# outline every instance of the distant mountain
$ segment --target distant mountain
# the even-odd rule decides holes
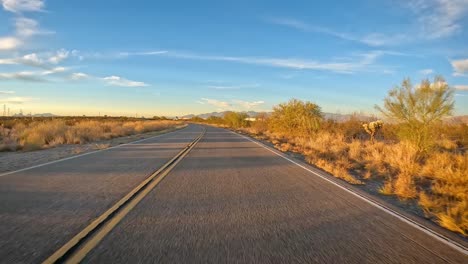
[[[468,115],[464,115],[460,116],[456,116],[448,118],[447,119],[448,122],[458,124],[463,123],[461,124],[465,123],[463,124],[468,124]]]
[[[354,116],[358,118],[360,120],[372,120],[373,118],[369,116],[361,115],[342,114],[330,113],[324,113],[324,118],[334,120],[340,122],[348,120],[352,117]],[[205,119],[206,119],[212,116],[219,117],[223,117],[227,111],[222,111],[224,112],[215,112],[200,114],[197,115],[191,114],[180,117],[180,118],[185,119],[189,119],[195,117],[199,117]],[[251,111],[246,111],[248,112],[243,112],[245,113],[250,117],[256,117],[261,112]],[[270,112],[266,114],[270,114],[272,112]]]
[[[57,115],[50,113],[42,113],[40,114],[35,114],[32,116],[37,117],[57,117]]]
[[[51,113],[41,113],[37,114],[31,115],[33,117],[56,117],[58,116]],[[25,115],[21,113],[17,114],[14,114],[13,117],[30,117],[29,113],[28,115]]]
[[[212,116],[218,117],[222,117],[229,111],[224,111],[222,112],[214,112],[201,114],[197,115],[191,114],[180,117],[180,118],[184,119],[188,119],[192,118],[196,116],[201,118],[206,119]],[[245,113],[250,117],[255,117],[261,112],[250,111],[246,111],[248,112],[243,112]]]
[[[351,118],[355,118],[361,121],[370,121],[375,120],[375,117],[370,116],[362,114],[348,114],[328,113],[323,113],[325,119],[332,120],[339,122],[342,122],[350,120]]]

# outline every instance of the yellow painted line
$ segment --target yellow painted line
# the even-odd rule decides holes
[[[199,142],[206,132],[205,128],[201,135],[183,149],[178,154],[131,191],[124,197],[75,236],[63,246],[42,263],[47,264],[62,262],[69,263],[79,263],[112,229],[157,185],[161,182],[164,178],[190,151]]]

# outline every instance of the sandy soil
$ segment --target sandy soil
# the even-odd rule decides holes
[[[138,140],[173,131],[184,127],[187,125],[183,125],[168,129],[159,131],[155,131],[142,134],[138,134],[124,137],[120,137],[107,140],[98,141],[86,144],[76,145],[71,144],[63,145],[47,149],[25,152],[20,151],[16,152],[0,152],[0,174],[25,168],[69,157],[118,145],[127,143]]]

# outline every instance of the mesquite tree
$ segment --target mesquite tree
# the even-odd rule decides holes
[[[320,106],[311,102],[292,99],[290,101],[278,105],[273,108],[273,112],[269,119],[269,126],[272,131],[285,135],[303,137],[310,136],[319,129],[323,118]]]
[[[454,107],[453,91],[448,85],[442,77],[436,77],[432,83],[428,80],[424,80],[417,86],[413,86],[408,79],[404,80],[401,87],[397,87],[389,91],[388,95],[384,100],[384,104],[383,108],[375,107],[387,117],[396,121],[401,124],[399,134],[400,138],[412,142],[417,147],[420,152],[426,152],[432,145],[435,134],[433,128],[441,119],[452,114]]]

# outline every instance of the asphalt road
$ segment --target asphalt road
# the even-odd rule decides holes
[[[226,130],[209,127],[206,135],[169,175],[88,255],[84,262],[95,263],[448,263],[467,263],[468,257],[428,235],[280,157],[262,147]]]
[[[102,241],[84,260],[85,263],[467,263],[467,256],[400,220],[241,136],[222,129],[208,127],[206,135],[195,147]],[[28,262],[35,263],[45,259],[156,169],[173,156],[185,145],[199,135],[201,127],[192,125],[186,129],[142,142],[6,176],[0,178],[0,263]]]
[[[190,142],[200,134],[202,127],[191,125],[187,128],[138,142],[60,162],[0,177],[0,263],[40,263],[87,225],[157,169],[173,157]]]

